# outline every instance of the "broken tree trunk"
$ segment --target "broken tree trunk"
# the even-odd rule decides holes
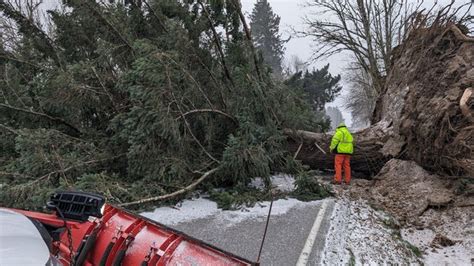
[[[288,138],[288,150],[294,154],[297,160],[301,160],[304,164],[309,166],[313,169],[334,169],[334,154],[329,153],[329,145],[332,136],[328,134],[305,131],[300,130],[294,131],[288,129],[284,131]],[[354,140],[354,153],[351,159],[351,167],[353,171],[359,172],[369,176],[377,173],[391,156],[383,153],[383,147],[388,135],[384,133],[380,134],[375,130],[367,129],[353,134]]]

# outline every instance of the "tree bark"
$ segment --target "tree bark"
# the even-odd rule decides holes
[[[326,170],[334,168],[334,155],[329,152],[329,146],[332,136],[328,134],[305,131],[300,130],[294,131],[288,129],[284,131],[287,136],[288,146],[288,150],[295,155],[297,160],[301,160],[303,164],[307,165],[313,169]],[[376,174],[390,158],[391,156],[383,153],[383,147],[385,142],[388,138],[388,134],[383,133],[381,134],[372,129],[367,129],[353,134],[354,140],[354,153],[351,159],[351,167],[353,171],[362,173],[368,176]]]

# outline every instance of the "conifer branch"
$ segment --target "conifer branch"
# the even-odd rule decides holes
[[[5,125],[0,123],[0,128],[1,128],[15,135],[20,135],[20,133],[14,129],[9,127]]]
[[[241,5],[240,0],[232,0],[238,13],[240,19],[242,23],[246,36],[248,42],[251,49],[252,54],[254,61],[255,67],[259,80],[262,81],[261,70],[260,72],[259,63],[259,59],[258,61],[256,50],[252,39],[251,32],[246,22],[245,16],[244,15],[241,9]]]
[[[171,80],[168,69],[166,71],[167,80],[171,95],[172,96],[179,111],[189,132],[191,136],[207,156],[212,160],[218,163],[220,163],[220,161],[210,154],[194,134],[186,118],[185,117],[180,105],[179,106],[178,101],[175,96],[173,92],[173,90]]]
[[[234,123],[238,124],[238,122],[236,118],[222,111],[213,109],[196,109],[188,111],[187,112],[182,114],[182,116],[177,117],[176,120],[178,120],[192,114],[199,113],[214,113],[219,114],[228,118],[234,122]]]
[[[68,122],[61,118],[51,116],[47,114],[43,113],[37,112],[31,109],[30,110],[16,107],[7,104],[1,103],[0,102],[0,107],[4,107],[15,111],[27,113],[43,117],[49,120],[57,123],[62,124],[73,130],[76,134],[81,134],[81,131],[77,128]]]
[[[143,2],[147,7],[149,11],[157,20],[164,32],[168,33],[168,30],[167,30],[165,25],[161,18],[160,18],[149,4],[148,1],[144,0],[143,1]]]
[[[216,30],[210,17],[210,15],[207,9],[200,0],[198,0],[198,2],[203,10],[209,23],[209,25],[213,34],[214,40],[215,43],[219,54],[221,63],[224,70],[225,75],[230,82],[232,86],[234,86],[234,82],[231,76],[226,63],[225,61],[225,57],[220,40],[220,39]]]
[[[133,50],[134,50],[132,46],[129,42],[112,23],[107,20],[99,10],[100,10],[97,5],[93,6],[91,5],[91,1],[89,0],[84,0],[84,3],[95,17],[100,21],[102,21],[111,32],[117,37],[133,52]],[[94,4],[96,4],[95,1]]]
[[[89,161],[78,163],[65,168],[62,167],[62,169],[52,171],[30,182],[18,185],[17,187],[20,187],[31,186],[43,180],[48,179],[53,175],[57,174],[61,174],[64,175],[64,174],[76,169],[80,167],[88,166],[89,165],[96,164],[116,159],[121,157],[125,155],[126,154],[121,154],[110,158],[100,159],[89,160]],[[15,175],[19,175],[21,174],[17,174]]]
[[[172,57],[165,53],[157,53],[156,56],[159,59],[161,59],[161,56],[165,57],[169,60],[174,64],[180,68],[184,73],[196,86],[196,87],[203,96],[211,108],[214,108],[212,103],[207,95],[202,89],[200,85],[196,80],[189,72],[189,71],[182,66],[182,65],[177,62]],[[169,79],[169,73],[167,73],[168,77]]]
[[[53,44],[54,43],[48,35],[31,20],[24,16],[21,12],[17,10],[10,4],[2,0],[0,3],[0,10],[9,18],[13,20],[18,24],[19,30],[26,38],[29,34],[34,38],[36,38],[36,45],[38,50],[45,55],[50,56],[57,65],[64,69],[64,68]]]

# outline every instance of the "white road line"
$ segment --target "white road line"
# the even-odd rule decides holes
[[[296,264],[296,266],[303,266],[307,265],[315,240],[323,219],[327,206],[327,200],[324,200],[322,204],[312,227],[309,234],[298,260]]]

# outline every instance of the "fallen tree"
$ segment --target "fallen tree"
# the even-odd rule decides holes
[[[314,169],[331,169],[334,167],[333,156],[329,151],[328,147],[332,136],[324,133],[317,133],[299,130],[295,131],[287,129],[285,133],[288,137],[288,150],[293,153],[295,158]],[[356,151],[351,160],[351,169],[369,176],[378,172],[383,166],[389,156],[384,155],[382,150],[387,138],[386,134],[375,135],[375,131],[367,130],[363,130],[354,134],[355,143],[356,147]]]
[[[75,189],[101,193],[117,203],[136,202],[145,199],[164,200],[174,197],[182,197],[197,186],[206,187],[245,187],[253,177],[268,178],[276,170],[296,174],[302,167],[285,151],[286,143],[281,128],[294,128],[310,130],[325,128],[327,121],[315,115],[301,88],[294,88],[272,79],[271,71],[260,59],[253,45],[251,33],[241,9],[240,1],[170,1],[156,0],[127,2],[84,0],[63,1],[60,8],[47,11],[51,32],[43,32],[43,10],[26,13],[20,1],[0,1],[0,27],[11,29],[0,37],[0,165],[0,205],[21,208],[40,208],[49,194],[57,189]],[[219,169],[200,179],[200,175],[215,168]],[[334,89],[331,85],[318,91]],[[225,36],[218,30],[225,29]]]

